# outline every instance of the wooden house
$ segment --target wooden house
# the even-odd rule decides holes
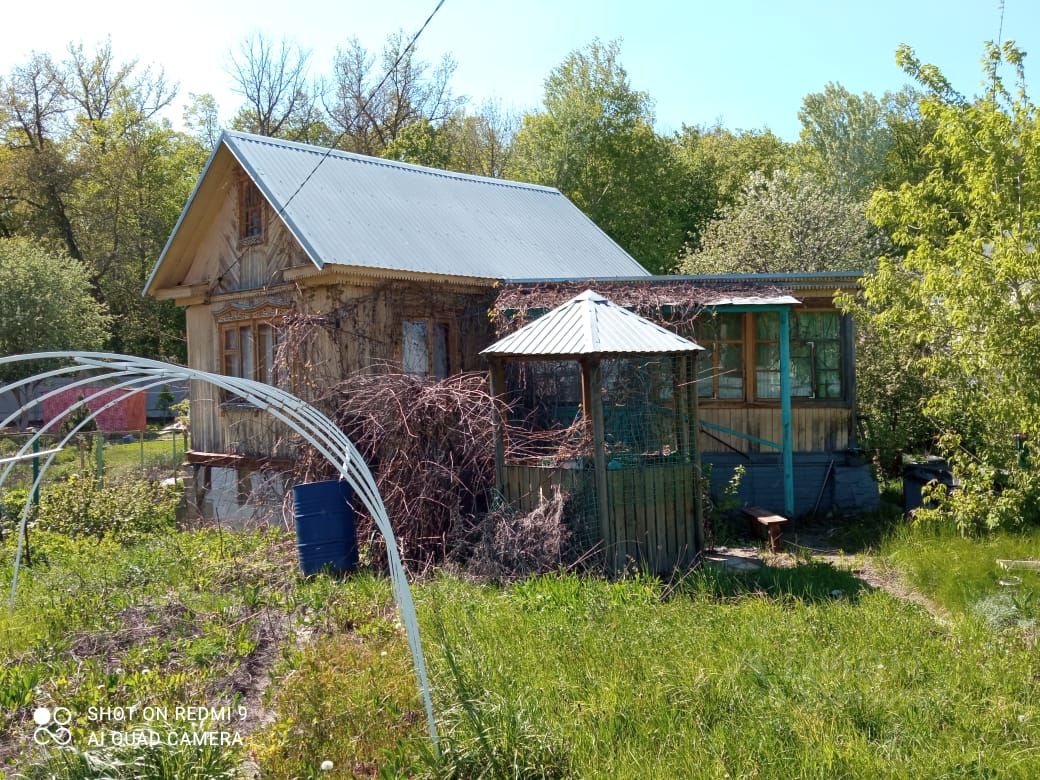
[[[336,319],[335,336],[308,359],[321,376],[336,377],[386,362],[412,373],[436,376],[485,368],[478,351],[494,340],[487,313],[500,279],[520,276],[587,277],[600,275],[645,276],[647,272],[556,189],[443,171],[241,133],[225,132],[213,151],[147,283],[144,293],[185,306],[190,367],[272,382],[279,321],[287,314],[326,314]],[[276,465],[288,454],[279,448],[283,432],[254,410],[201,386],[191,387],[191,462],[197,466],[196,484],[208,492],[206,507],[226,518],[238,515],[265,490],[255,470],[258,465]]]
[[[146,285],[144,292],[186,308],[188,363],[194,368],[274,382],[280,322],[287,315],[323,315],[335,321],[334,330],[306,360],[316,375],[331,379],[385,363],[415,374],[438,376],[487,367],[479,352],[496,338],[489,312],[506,291],[557,289],[560,300],[590,286],[624,306],[630,303],[609,285],[670,291],[651,298],[662,311],[684,301],[700,313],[690,335],[708,349],[698,384],[705,459],[717,464],[712,480],[721,481],[739,463],[747,468],[741,494],[748,502],[796,513],[833,506],[851,510],[876,503],[876,489],[855,457],[853,325],[832,306],[834,292],[856,286],[854,275],[784,275],[765,277],[652,277],[556,189],[460,174],[241,133],[225,132],[217,144]],[[285,460],[284,434],[254,410],[200,386],[191,388],[191,460],[204,509],[227,519],[242,515],[265,496],[280,505],[281,487],[259,478],[258,466],[278,467]]]

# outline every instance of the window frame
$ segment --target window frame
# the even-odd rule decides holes
[[[447,316],[401,316],[399,330],[401,336],[399,362],[403,372],[410,375],[432,378],[439,380],[449,377],[459,372],[460,366],[458,343],[458,332],[454,322]],[[426,369],[424,373],[407,370],[405,351],[406,346],[405,329],[409,323],[424,323],[426,332]],[[435,334],[439,326],[445,328],[445,349],[446,371],[443,377],[439,376],[435,369]]]
[[[722,310],[705,314],[706,321],[724,316],[738,317],[739,338],[724,339],[720,338],[706,339],[699,338],[697,332],[697,322],[694,323],[694,340],[708,351],[711,357],[710,376],[712,390],[711,395],[701,395],[699,382],[703,381],[701,376],[697,376],[698,384],[696,390],[699,403],[745,403],[748,396],[748,377],[746,347],[748,314],[744,312],[729,312]],[[727,397],[720,395],[722,371],[720,345],[736,347],[740,360],[741,384],[740,395]],[[706,369],[702,358],[698,357],[698,373]]]
[[[250,178],[243,176],[238,183],[238,200],[237,229],[238,243],[239,247],[262,243],[265,239],[266,225],[264,198],[257,185]],[[255,223],[256,232],[249,232]],[[255,220],[250,217],[255,214]]]
[[[716,345],[720,343],[738,344],[737,339],[707,340],[698,337],[696,321],[692,338],[711,352],[711,395],[698,395],[697,403],[706,407],[721,408],[753,407],[764,408],[780,406],[780,396],[761,397],[759,393],[757,347],[759,343],[780,343],[776,340],[758,338],[758,317],[780,314],[776,311],[728,311],[720,306],[716,314],[734,314],[742,317],[742,348],[740,354],[744,376],[744,393],[738,397],[729,398],[719,397],[719,380],[721,373],[721,355]],[[849,333],[850,326],[847,315],[818,301],[807,306],[790,309],[792,353],[797,346],[795,318],[802,314],[832,314],[838,318],[837,338],[826,340],[836,342],[838,349],[837,367],[839,387],[838,395],[823,397],[817,395],[818,387],[815,377],[818,367],[813,363],[812,395],[797,395],[792,392],[790,401],[796,406],[849,407],[853,383],[851,356],[853,347]],[[703,356],[698,356],[698,381],[706,381],[705,371],[708,367]],[[705,312],[704,318],[712,316],[710,312]]]
[[[848,381],[846,365],[847,340],[845,336],[845,315],[837,309],[818,306],[812,306],[790,310],[792,363],[796,358],[793,351],[798,344],[813,344],[808,357],[810,364],[809,395],[797,394],[792,383],[792,402],[802,404],[833,405],[847,405]],[[794,338],[796,329],[795,320],[798,316],[806,314],[828,314],[837,317],[837,334],[836,338],[821,340],[836,343],[838,350],[837,369],[829,369],[838,371],[839,393],[833,396],[819,396],[818,389],[817,343],[822,339],[802,340]],[[755,312],[748,330],[751,336],[747,355],[753,380],[749,383],[748,394],[749,401],[756,404],[775,404],[780,402],[780,396],[764,396],[760,395],[758,349],[759,344],[779,344],[779,333],[776,339],[761,339],[758,334],[758,317],[772,315],[779,317],[779,312]]]
[[[286,378],[274,369],[274,360],[279,341],[279,327],[287,312],[285,308],[268,305],[263,305],[250,310],[235,309],[217,316],[217,327],[219,370],[221,374],[263,382],[275,387],[285,388]],[[240,368],[240,374],[227,373],[229,356],[242,355],[242,344],[241,331],[246,329],[250,332],[251,348],[251,376],[241,376],[244,372],[241,357],[237,361]],[[261,330],[264,326],[270,329],[270,366],[261,352]],[[221,401],[223,405],[240,406],[244,403],[240,397],[226,390],[221,390]],[[227,332],[237,332],[236,348],[228,349]]]

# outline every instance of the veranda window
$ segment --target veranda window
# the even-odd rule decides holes
[[[841,359],[841,320],[838,311],[803,311],[793,313],[791,319],[791,397],[822,399],[840,399],[842,395]],[[780,398],[779,314],[772,312],[755,315],[755,374],[756,398],[768,400]]]
[[[699,366],[697,388],[699,397],[710,399],[742,399],[744,395],[743,344],[743,315],[734,313],[709,316],[698,319],[695,326],[695,340],[707,350],[699,356],[697,362]]]

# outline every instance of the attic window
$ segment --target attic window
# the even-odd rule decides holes
[[[263,221],[262,200],[259,190],[253,182],[245,180],[240,183],[239,194],[239,241],[255,242],[263,239]]]

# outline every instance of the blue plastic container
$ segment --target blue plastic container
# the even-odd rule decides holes
[[[310,576],[327,569],[334,574],[341,574],[356,567],[358,562],[358,551],[354,511],[349,504],[352,492],[348,484],[340,479],[298,485],[293,488],[295,522],[300,570],[304,576]]]

